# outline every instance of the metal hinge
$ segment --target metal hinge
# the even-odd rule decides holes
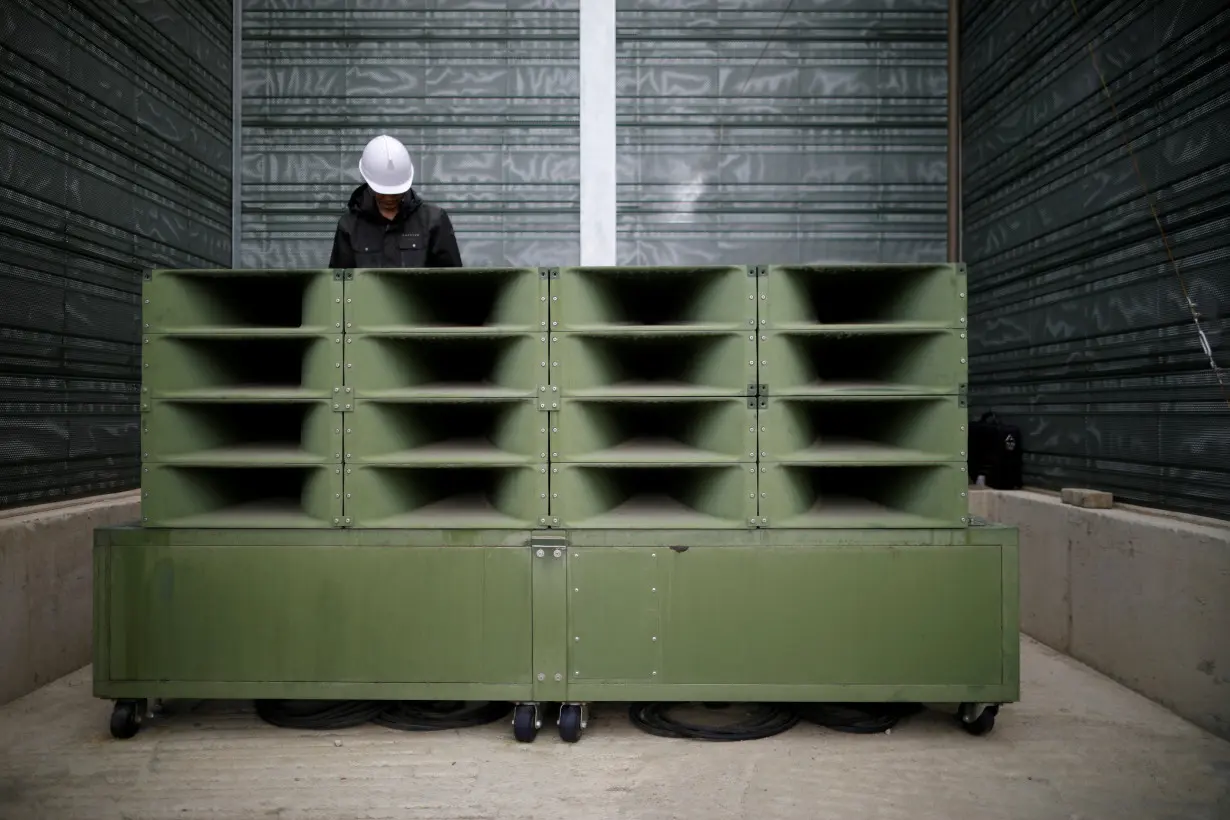
[[[353,393],[353,388],[348,386],[334,386],[332,390],[333,398],[333,410],[340,412],[352,412],[354,408]]]

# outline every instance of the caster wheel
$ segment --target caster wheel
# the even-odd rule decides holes
[[[561,707],[558,725],[560,737],[564,742],[575,743],[580,739],[582,732],[582,707],[578,704],[566,704]]]
[[[974,736],[982,736],[991,732],[994,727],[999,709],[999,705],[988,705],[977,718],[969,719],[974,707],[968,704],[963,704],[958,714],[959,723],[966,732]]]
[[[143,702],[132,700],[116,701],[110,720],[110,732],[114,739],[129,739],[136,735],[139,729],[144,707]]]
[[[536,706],[531,704],[519,704],[514,708],[513,725],[513,732],[515,740],[522,743],[530,743],[535,739],[540,725],[538,718],[538,710]]]

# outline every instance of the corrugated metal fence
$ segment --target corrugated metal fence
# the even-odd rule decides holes
[[[137,412],[140,362],[139,294],[141,269],[152,266],[203,267],[230,263],[231,6],[229,0],[103,0],[87,3],[58,0],[5,0],[0,11],[0,294],[0,508],[38,503],[134,487],[137,481],[139,437]]]
[[[574,264],[579,254],[579,135],[578,0],[540,0],[491,4],[401,2],[362,4],[340,0],[243,0],[243,99],[241,148],[243,161],[242,264],[251,267],[317,267],[326,265],[334,230],[353,188],[361,182],[356,166],[365,142],[380,133],[390,133],[405,142],[416,165],[415,191],[450,212],[466,266]]]
[[[1230,519],[1230,403],[1209,360],[1230,367],[1230,6],[1221,0],[1111,2],[1092,0],[1046,4],[967,0],[962,18],[966,260],[970,265],[971,399],[976,414],[991,409],[1024,429],[1026,484],[1045,487],[1090,486],[1111,490],[1126,501]],[[1151,194],[1177,264],[1171,265],[1145,191]]]
[[[850,4],[763,0],[754,3],[694,2],[690,0],[620,0],[617,6],[618,68],[618,253],[621,264],[782,263],[837,261],[917,262],[946,260],[947,0]]]

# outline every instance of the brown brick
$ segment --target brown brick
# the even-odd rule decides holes
[[[1112,493],[1090,489],[1070,488],[1063,488],[1061,492],[1061,498],[1063,503],[1075,506],[1094,509],[1109,509],[1113,507],[1114,498]]]

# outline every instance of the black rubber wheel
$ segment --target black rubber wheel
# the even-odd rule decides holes
[[[560,737],[565,743],[576,743],[580,738],[582,733],[581,720],[581,705],[569,704],[561,708],[558,726]]]
[[[529,743],[534,741],[538,732],[536,708],[532,705],[520,704],[515,707],[513,721],[513,732],[515,740],[522,743]]]
[[[137,734],[140,724],[140,703],[136,701],[127,700],[116,702],[110,720],[110,733],[114,739],[130,739]]]
[[[999,705],[989,705],[978,718],[972,721],[965,720],[965,716],[969,707],[963,704],[958,715],[958,720],[962,728],[972,736],[984,736],[993,730],[999,709]]]

